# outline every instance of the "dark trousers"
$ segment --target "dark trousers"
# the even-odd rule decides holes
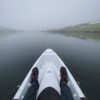
[[[66,82],[62,81],[60,82],[61,94],[61,100],[74,100],[74,99],[71,92],[70,88],[67,86]]]
[[[30,86],[23,100],[36,100],[37,91],[39,87],[39,85],[38,81],[33,81],[31,85],[31,88]]]
[[[61,81],[60,81],[61,95],[61,100],[74,100],[71,92],[69,88],[66,83],[67,82]],[[36,97],[37,91],[39,87],[38,81],[34,81],[31,86],[31,88],[30,86],[23,100],[36,100]]]

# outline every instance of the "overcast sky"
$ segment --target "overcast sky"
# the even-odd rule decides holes
[[[27,29],[36,30],[52,28],[58,28],[70,25],[75,25],[75,24],[87,22],[96,20],[100,20],[100,0],[0,0],[0,26],[4,26],[13,28],[22,29]]]

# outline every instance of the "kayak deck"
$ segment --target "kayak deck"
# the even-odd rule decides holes
[[[58,92],[60,95],[60,89],[59,85],[60,79],[60,75],[59,71],[62,65],[63,66],[66,68],[68,75],[69,80],[68,83],[69,88],[70,88],[74,98],[74,100],[86,100],[86,97],[85,96],[77,84],[75,80],[65,64],[63,62],[58,56],[52,49],[47,49],[38,59],[35,64],[34,64],[24,80],[17,92],[13,99],[14,100],[23,100],[23,98],[29,87],[30,86],[31,72],[34,67],[38,67],[39,71],[39,80],[38,78],[40,86],[40,87],[38,91],[37,96],[38,97],[41,92],[47,87],[50,86],[55,88]],[[51,79],[53,82],[48,81],[48,79]],[[44,74],[45,72],[45,76]],[[44,81],[45,79],[45,83]]]

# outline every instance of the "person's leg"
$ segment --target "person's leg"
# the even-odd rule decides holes
[[[30,86],[26,94],[25,95],[24,99],[22,100],[36,100],[37,91],[39,87],[38,81],[33,81],[32,85],[31,83],[31,88]]]
[[[74,100],[74,99],[71,92],[70,88],[68,87],[66,82],[61,80],[60,84],[61,92],[61,100]]]
[[[60,72],[61,78],[60,82],[61,94],[61,100],[74,100],[74,99],[71,92],[70,88],[67,86],[68,78],[67,69],[66,71],[65,67],[61,67]]]
[[[22,100],[36,100],[37,91],[39,87],[38,78],[38,76],[39,72],[37,67],[35,67],[34,69],[33,67],[31,78],[31,85],[25,95],[24,99]]]

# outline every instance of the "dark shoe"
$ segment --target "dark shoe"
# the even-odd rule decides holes
[[[60,70],[61,80],[61,81],[65,81],[67,84],[68,80],[68,76],[66,68],[62,66]]]
[[[34,67],[32,71],[32,74],[31,79],[32,77],[31,84],[33,81],[37,81],[38,79],[38,77],[39,71],[37,67]]]

